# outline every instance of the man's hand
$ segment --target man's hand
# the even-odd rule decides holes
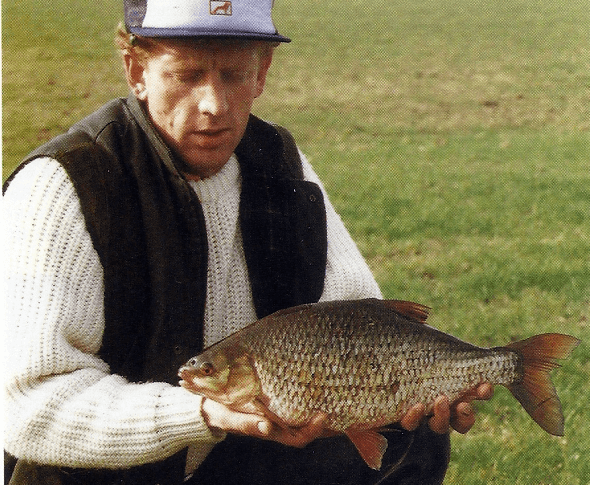
[[[299,427],[281,427],[273,423],[265,417],[257,414],[244,413],[233,411],[222,404],[207,398],[203,398],[201,409],[206,423],[213,431],[218,430],[225,432],[251,436],[274,441],[287,445],[301,448],[320,437],[329,436],[323,426],[327,416],[322,414],[315,415],[306,425]]]
[[[475,388],[451,406],[447,397],[442,395],[435,400],[433,414],[429,419],[429,427],[435,432],[441,434],[447,433],[450,427],[463,434],[469,431],[475,421],[475,412],[471,404],[472,400],[489,400],[493,394],[493,386],[489,384],[485,383]],[[417,428],[420,424],[425,416],[425,406],[422,404],[417,404],[411,408],[401,420],[401,426],[406,430],[411,431]]]

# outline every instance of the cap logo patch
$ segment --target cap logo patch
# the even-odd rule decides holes
[[[232,1],[218,1],[210,0],[210,15],[221,15],[232,16]]]

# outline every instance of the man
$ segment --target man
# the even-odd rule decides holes
[[[10,219],[7,314],[11,333],[8,357],[6,450],[19,459],[12,483],[61,483],[126,484],[233,483],[375,483],[387,475],[387,483],[441,483],[448,463],[448,422],[464,433],[475,421],[469,400],[491,396],[491,386],[483,385],[452,411],[444,395],[437,400],[433,416],[420,428],[425,406],[415,406],[402,421],[400,430],[390,433],[390,448],[381,474],[367,468],[344,438],[323,439],[322,414],[300,429],[281,430],[261,416],[235,412],[177,387],[176,369],[197,351],[249,323],[276,310],[306,302],[382,296],[372,275],[328,200],[314,172],[285,130],[251,116],[252,102],[262,93],[276,44],[289,41],[277,33],[271,18],[272,0],[209,1],[199,0],[125,0],[126,27],[117,37],[131,94],[127,99],[115,99],[55,139],[31,153],[8,182],[4,199]]]

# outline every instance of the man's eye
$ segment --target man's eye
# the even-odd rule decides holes
[[[242,71],[228,71],[222,73],[222,76],[225,82],[238,83],[244,82],[248,74]]]
[[[193,83],[199,81],[202,76],[202,72],[194,71],[188,71],[186,72],[182,71],[180,72],[176,72],[172,73],[172,77],[177,81],[183,83]]]

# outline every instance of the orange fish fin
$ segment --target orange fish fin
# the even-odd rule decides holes
[[[387,439],[375,430],[361,430],[348,428],[345,433],[355,446],[363,459],[369,467],[375,470],[379,470],[381,467],[383,457],[388,445]]]
[[[380,300],[384,305],[404,317],[418,323],[425,323],[428,317],[430,308],[421,304],[409,301],[395,300]]]
[[[512,384],[508,388],[529,414],[544,430],[553,435],[564,436],[564,419],[560,401],[550,378],[549,372],[553,369],[560,366],[555,360],[567,358],[581,341],[568,335],[556,334],[542,334],[517,342],[508,345],[505,347],[518,353],[522,357],[523,377],[519,382]]]

